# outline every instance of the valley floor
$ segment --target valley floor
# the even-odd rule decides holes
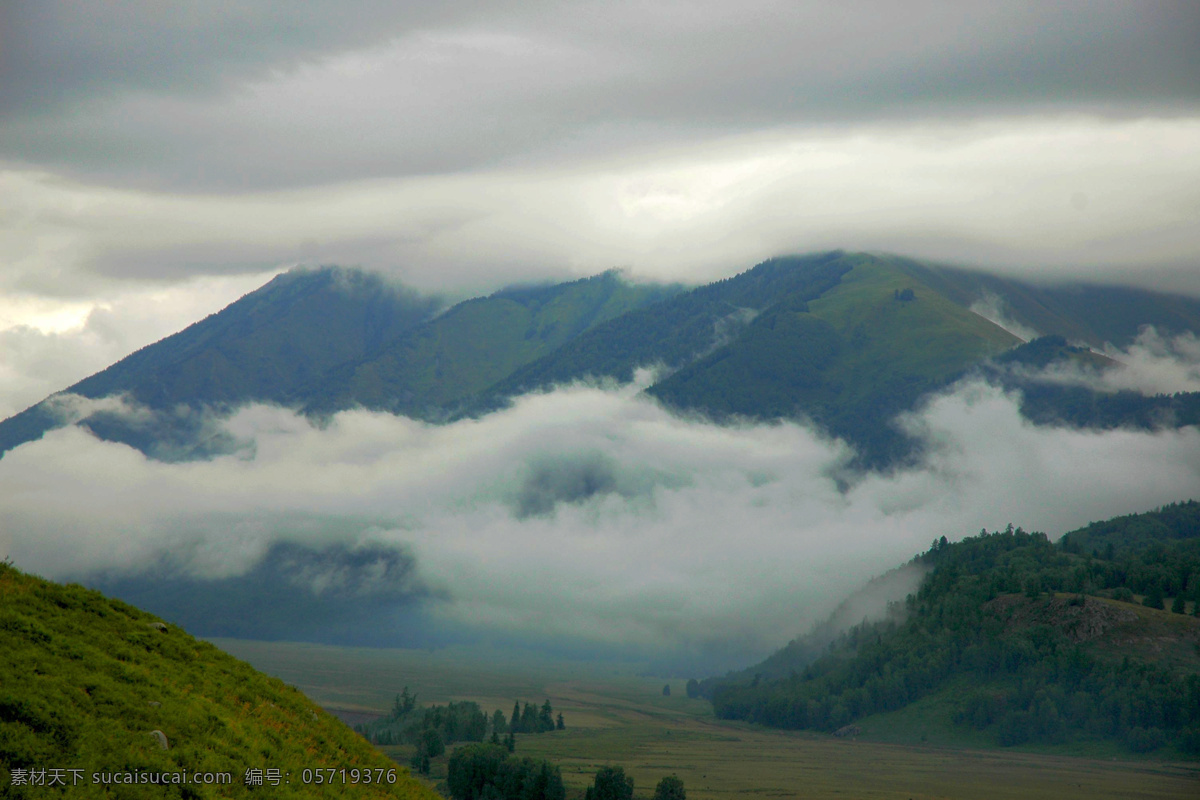
[[[515,699],[538,703],[547,698],[566,718],[567,730],[517,737],[517,755],[549,760],[561,767],[568,791],[581,793],[600,764],[619,764],[635,779],[636,797],[648,797],[661,776],[676,774],[682,778],[691,800],[713,800],[738,797],[787,798],[1090,798],[1192,798],[1200,796],[1200,764],[1088,758],[998,749],[968,749],[928,745],[909,745],[773,730],[714,719],[708,702],[686,698],[683,680],[670,680],[671,696],[662,696],[663,678],[639,677],[633,667],[549,661],[472,648],[429,651],[344,648],[315,645],[218,640],[220,647],[297,687],[329,709],[347,716],[384,713],[404,685],[416,692],[422,704],[475,699],[487,712],[510,709]],[[406,764],[410,748],[384,748],[385,752]]]

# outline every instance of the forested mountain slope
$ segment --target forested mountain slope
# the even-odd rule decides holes
[[[298,691],[145,612],[76,585],[62,586],[21,573],[7,564],[0,564],[0,796],[20,798],[45,796],[155,798],[244,797],[341,797],[348,793],[367,798],[433,798],[437,797],[335,718],[323,712]],[[228,783],[150,783],[150,775],[185,773],[228,773]],[[125,776],[120,787],[92,779],[96,774]],[[315,781],[314,769],[340,771],[336,780]],[[45,773],[56,768],[66,788],[52,788]],[[247,770],[258,770],[265,785],[248,787]]]
[[[1066,535],[1055,545],[1042,534],[1010,529],[949,543],[943,537],[913,563],[932,569],[906,603],[893,605],[886,620],[854,626],[819,658],[799,640],[767,661],[772,674],[780,674],[784,659],[791,656],[790,675],[778,679],[714,679],[702,685],[720,717],[745,719],[773,726],[833,731],[853,724],[864,736],[901,724],[906,713],[939,708],[940,724],[998,745],[1110,742],[1130,751],[1200,756],[1200,503],[1189,501],[1152,512],[1113,519]]]

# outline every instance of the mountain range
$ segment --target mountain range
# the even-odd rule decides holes
[[[1040,286],[994,275],[888,255],[834,252],[771,259],[728,279],[697,287],[632,283],[614,271],[568,283],[510,288],[450,306],[362,271],[335,267],[292,270],[187,329],[148,346],[0,424],[0,453],[66,424],[81,424],[101,438],[123,442],[163,461],[207,457],[233,446],[208,423],[244,403],[261,402],[292,406],[315,418],[358,406],[438,422],[495,410],[515,395],[581,379],[631,380],[641,366],[655,370],[646,392],[671,407],[723,421],[806,418],[856,446],[865,465],[885,466],[911,454],[911,443],[890,421],[926,396],[983,365],[996,380],[1013,382],[1035,399],[1026,406],[1031,420],[1088,425],[1193,424],[1200,407],[1193,398],[1143,398],[1138,409],[1087,389],[1035,384],[1003,366],[1071,359],[1096,370],[1111,362],[1092,351],[1106,344],[1125,348],[1147,324],[1168,335],[1200,330],[1200,300],[1138,289],[1080,284]],[[120,397],[126,406],[67,403],[72,395],[92,400]],[[1033,336],[1057,338],[1026,345]]]

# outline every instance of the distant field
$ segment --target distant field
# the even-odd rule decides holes
[[[474,699],[489,713],[497,707],[509,713],[515,700],[538,702],[548,698],[566,719],[567,731],[518,737],[518,754],[547,759],[561,766],[568,790],[582,790],[600,764],[619,763],[635,778],[637,797],[647,798],[662,775],[677,774],[684,780],[690,800],[743,797],[776,798],[1124,798],[1200,798],[1200,765],[1082,758],[1003,750],[975,750],[834,739],[826,735],[786,732],[715,720],[707,702],[686,699],[683,680],[671,680],[671,697],[662,696],[663,679],[639,677],[632,665],[593,665],[534,658],[525,659],[474,648],[435,651],[382,650],[215,639],[218,646],[297,687],[332,711],[381,714],[405,684],[417,693],[422,704]],[[391,756],[404,760],[405,748],[384,748]]]

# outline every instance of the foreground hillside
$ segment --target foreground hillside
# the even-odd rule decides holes
[[[435,796],[337,720],[320,710],[301,693],[140,610],[75,585],[63,586],[20,573],[9,565],[0,565],[0,796],[15,797],[69,796],[144,798],[248,797],[247,770],[262,770],[263,791],[273,797],[378,797],[431,798]],[[190,782],[151,786],[151,775],[187,773]],[[193,782],[196,773],[227,773],[218,785]],[[51,788],[53,769],[66,785]],[[344,786],[357,773],[358,785]],[[136,785],[103,785],[105,780]]]
[[[705,687],[719,716],[781,727],[883,735],[912,726],[913,718],[957,732],[959,740],[1004,746],[1112,743],[1127,751],[1200,757],[1200,503],[1191,502],[1095,524],[1051,544],[1044,535],[1011,529],[949,543],[943,538],[914,562],[931,568],[917,592],[891,608],[888,620],[856,626],[813,661],[813,649],[794,643],[766,665],[777,675],[790,653],[792,674],[775,679],[711,681]]]

